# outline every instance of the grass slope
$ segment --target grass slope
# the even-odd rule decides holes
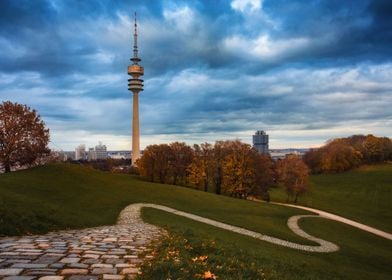
[[[201,215],[207,217],[294,241],[309,242],[293,234],[286,226],[287,218],[292,215],[306,212],[284,207],[245,201],[198,191],[181,187],[151,183],[127,175],[113,174],[75,165],[65,164],[59,164],[35,168],[29,170],[0,175],[0,218],[2,222],[0,226],[0,234],[21,234],[27,232],[45,232],[54,229],[90,227],[105,224],[114,224],[120,211],[130,203],[139,202],[147,202],[160,204]],[[262,221],[254,217],[263,217]]]
[[[52,229],[77,228],[115,223],[118,214],[122,208],[133,202],[150,202],[164,205],[253,230],[266,234],[296,242],[309,243],[291,232],[286,226],[287,218],[293,215],[307,213],[301,210],[266,204],[240,200],[192,190],[186,188],[149,183],[130,176],[106,173],[74,165],[59,164],[46,166],[13,173],[0,175],[0,234],[19,234],[29,232],[45,232]],[[233,258],[237,255],[244,256],[256,266],[262,267],[270,279],[387,279],[392,273],[390,265],[392,258],[392,243],[386,240],[344,225],[320,219],[311,219],[300,221],[309,233],[337,243],[343,249],[339,252],[328,254],[307,253],[285,248],[215,228],[153,209],[145,209],[142,214],[146,220],[165,227],[174,233],[181,234],[190,231],[197,241],[203,243],[207,240],[216,240],[216,246]]]
[[[331,212],[392,233],[392,164],[381,165],[365,166],[355,170],[343,173],[330,175],[319,175],[311,176],[311,192],[300,198],[298,203],[307,206]],[[286,194],[283,189],[274,189],[271,193],[271,200],[286,202]]]

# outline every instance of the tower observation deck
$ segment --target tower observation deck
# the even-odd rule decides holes
[[[134,63],[128,66],[128,75],[132,76],[128,81],[128,90],[133,91],[133,108],[132,131],[132,165],[135,165],[136,161],[140,158],[140,142],[139,119],[139,107],[138,96],[140,91],[143,91],[143,80],[139,78],[144,75],[144,68],[138,64],[142,60],[138,57],[137,34],[137,23],[136,14],[135,12],[134,33],[134,39],[133,56],[130,60]]]

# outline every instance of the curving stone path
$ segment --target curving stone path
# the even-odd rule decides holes
[[[268,202],[271,204],[280,205],[288,207],[296,208],[309,211],[317,214],[321,217],[329,219],[346,224],[371,233],[387,239],[392,240],[392,234],[389,233],[364,224],[359,223],[355,221],[324,211],[308,207],[292,204],[284,203],[272,202]],[[263,202],[264,201],[252,199],[255,201]]]
[[[132,213],[140,212],[141,207],[153,208],[184,217],[203,223],[251,237],[278,245],[295,249],[312,252],[324,252],[322,253],[333,252],[339,250],[339,247],[334,243],[317,238],[308,234],[299,228],[298,224],[298,220],[302,218],[318,218],[322,216],[314,215],[300,215],[289,218],[287,225],[294,233],[304,238],[315,242],[319,244],[318,246],[304,245],[269,236],[239,227],[230,225],[217,221],[192,214],[164,206],[160,205],[145,203],[131,204],[122,211],[126,212],[128,211]]]
[[[146,253],[145,259],[152,258],[151,251],[148,247],[152,241],[157,239],[167,232],[155,226],[142,222],[139,212],[129,211],[123,211],[120,215],[118,224],[114,226],[107,226],[78,230],[73,230],[53,232],[43,235],[0,238],[0,279],[9,280],[61,280],[65,279],[76,280],[94,280],[103,279],[112,280],[133,279],[139,272],[139,268],[143,260],[138,253]]]
[[[319,244],[314,246],[298,244],[249,230],[160,205],[144,203],[138,203],[127,206],[119,215],[117,225],[78,230],[59,231],[42,235],[0,238],[0,279],[9,280],[61,280],[65,279],[76,280],[112,280],[133,279],[139,272],[139,268],[143,260],[139,253],[144,253],[146,259],[153,258],[150,246],[151,242],[166,234],[164,230],[152,225],[143,222],[140,217],[141,208],[146,207],[153,208],[184,217],[203,223],[285,247],[312,252],[333,252],[339,250],[338,245],[310,235],[298,227],[298,219],[320,217],[315,215],[300,215],[289,218],[288,227],[296,234]]]

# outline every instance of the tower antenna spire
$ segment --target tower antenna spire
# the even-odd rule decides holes
[[[135,11],[134,16],[134,41],[133,54],[133,58],[131,60],[137,65],[140,60],[138,57],[138,53],[137,38],[137,16]]]

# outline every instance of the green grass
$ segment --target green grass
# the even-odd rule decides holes
[[[172,279],[198,279],[207,277],[206,273],[211,274],[210,278],[214,279],[212,275],[216,275],[220,279],[266,279],[266,272],[258,262],[250,259],[248,253],[240,248],[227,250],[225,247],[219,246],[215,240],[211,238],[206,238],[200,239],[200,237],[195,235],[189,230],[179,233],[172,233],[163,239],[155,251],[155,259],[145,262],[142,267],[143,273],[137,278],[140,280],[163,279],[161,280]]]
[[[250,202],[174,186],[149,183],[127,175],[106,173],[74,165],[57,164],[8,174],[0,174],[0,234],[20,234],[28,232],[45,232],[53,229],[78,228],[109,224],[114,224],[121,209],[132,202],[148,202],[160,204],[246,228],[276,237],[306,244],[312,244],[293,234],[286,226],[287,219],[293,215],[308,213],[301,210],[263,203]],[[209,251],[210,259],[225,264],[221,256],[225,256],[225,260],[238,259],[238,266],[233,276],[247,275],[240,263],[254,263],[254,267],[260,267],[266,274],[268,279],[387,279],[392,273],[391,263],[392,259],[392,243],[386,240],[344,225],[320,219],[301,220],[301,224],[310,233],[338,244],[343,249],[335,253],[325,254],[303,252],[278,246],[226,231],[153,209],[143,209],[143,217],[148,221],[166,227],[175,235],[180,236],[187,232],[193,236],[192,243],[197,244],[209,243],[212,239],[216,245],[216,253]],[[228,276],[219,279],[230,279]]]
[[[380,229],[385,231],[392,232],[392,164],[365,166],[355,170],[339,174],[311,176],[310,192],[299,198],[298,204],[316,208],[334,213]],[[271,190],[271,200],[286,202],[287,197],[285,191],[281,188]]]
[[[156,224],[166,228],[171,232],[182,235],[190,230],[193,236],[197,236],[196,244],[201,241],[207,243],[212,239],[219,251],[223,251],[228,258],[243,262],[243,252],[246,252],[248,261],[254,263],[256,267],[262,268],[268,279],[388,279],[392,273],[392,269],[390,265],[392,258],[392,242],[339,223],[318,218],[308,219],[302,219],[299,224],[309,233],[324,239],[334,242],[340,246],[340,251],[333,253],[311,253],[294,250],[264,242],[260,242],[256,240],[183,218],[154,209],[143,209],[143,218],[148,222]],[[240,279],[237,275],[230,277],[225,274],[221,279]],[[218,270],[210,265],[208,268],[219,276]],[[218,256],[207,252],[201,252],[214,258]],[[168,268],[175,271],[175,267],[170,267]]]

